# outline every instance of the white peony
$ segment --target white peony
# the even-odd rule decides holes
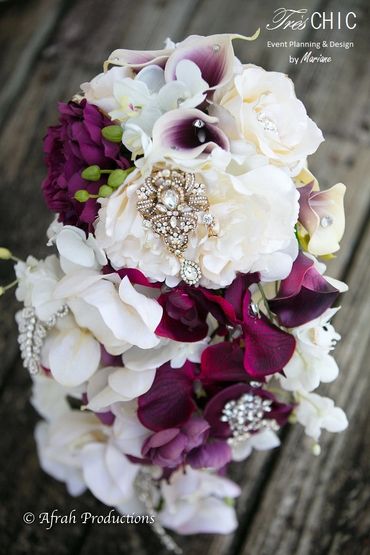
[[[196,177],[206,184],[210,210],[216,219],[217,236],[208,238],[207,229],[201,224],[190,237],[189,245],[185,257],[199,262],[203,275],[201,285],[212,288],[224,287],[230,284],[238,272],[260,272],[264,282],[282,279],[288,275],[298,252],[294,229],[298,214],[298,194],[292,181],[282,170],[268,164],[236,177],[222,171],[205,171]],[[105,250],[109,259],[115,268],[132,267],[140,269],[151,280],[166,281],[171,287],[179,281],[179,262],[175,256],[167,252],[161,239],[143,226],[142,218],[138,212],[136,191],[143,181],[139,177],[102,201],[96,228],[96,238],[100,247]]]
[[[270,162],[290,168],[294,174],[298,173],[302,167],[307,156],[315,152],[323,139],[322,133],[314,122],[308,117],[304,104],[296,98],[293,82],[283,73],[266,71],[261,67],[246,65],[240,74],[235,77],[232,84],[215,93],[214,105],[211,111],[220,118],[220,125],[233,142],[243,139],[256,145],[260,152],[268,158]]]

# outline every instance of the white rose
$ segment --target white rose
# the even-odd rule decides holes
[[[243,139],[256,145],[261,153],[268,157],[271,163],[290,167],[295,174],[302,168],[305,158],[316,151],[323,138],[322,134],[316,125],[308,116],[303,103],[296,98],[293,83],[284,73],[270,72],[254,65],[246,65],[240,74],[235,77],[231,87],[216,92],[212,112],[220,118],[220,125],[229,136],[231,140],[237,141]]]

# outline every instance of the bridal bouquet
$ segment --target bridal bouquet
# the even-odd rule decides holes
[[[337,251],[344,229],[343,196],[346,188],[341,182],[324,191],[307,168],[307,156],[315,152],[324,137],[295,95],[292,82],[286,75],[241,62],[234,56],[233,41],[255,39],[228,34],[205,37],[191,36],[176,45],[168,39],[163,51],[114,50],[101,73],[80,87],[82,92],[66,103],[59,103],[59,122],[48,130],[43,144],[47,174],[42,184],[43,195],[55,218],[48,231],[48,243],[54,252],[41,261],[31,256],[24,262],[2,247],[0,258],[16,260],[17,297],[25,306],[17,315],[22,361],[33,377],[32,403],[44,419],[35,430],[41,468],[66,484],[72,496],[89,489],[99,500],[125,514],[147,515],[169,548],[177,550],[164,528],[183,534],[203,532],[230,533],[236,526],[234,505],[240,488],[226,477],[229,462],[245,460],[254,449],[265,450],[279,446],[279,429],[289,422],[303,425],[314,453],[319,454],[320,431],[339,432],[347,427],[346,415],[332,400],[315,392],[321,383],[335,380],[339,371],[331,352],[340,337],[329,322],[338,309],[331,307],[346,285],[325,275],[325,262]]]

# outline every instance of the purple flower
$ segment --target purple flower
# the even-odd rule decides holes
[[[102,137],[101,129],[113,122],[100,112],[98,108],[82,100],[80,104],[73,102],[59,104],[59,124],[49,128],[44,141],[45,160],[48,171],[47,175],[42,184],[44,197],[49,208],[59,214],[59,220],[64,224],[75,225],[84,229],[89,229],[96,217],[99,206],[95,199],[90,199],[85,203],[80,203],[74,199],[74,195],[78,189],[85,189],[91,194],[97,194],[100,186],[104,181],[93,182],[84,180],[81,176],[81,171],[88,166],[97,165],[104,169],[128,168],[130,164],[129,160],[124,153],[122,145],[108,141]]]
[[[274,373],[280,372],[292,357],[295,347],[295,340],[293,336],[277,327],[263,314],[255,315],[251,309],[251,294],[248,287],[259,280],[258,274],[239,275],[226,291],[222,304],[225,316],[229,324],[235,327],[239,326],[244,345],[244,355],[243,362],[244,368],[249,376],[260,379]],[[227,342],[209,347],[203,352],[202,363],[202,368],[213,349],[218,352],[212,365],[214,373],[220,374],[224,373],[226,382],[226,376],[229,371],[230,363],[229,356],[230,344]]]
[[[185,425],[180,428],[171,428],[155,433],[146,440],[143,446],[142,451],[143,456],[150,459],[152,463],[164,467],[174,468],[185,462],[187,454],[193,449],[203,444],[206,440],[208,436],[210,425],[202,418],[194,415]]]
[[[201,340],[207,335],[208,329],[206,319],[208,312],[206,308],[197,302],[197,298],[192,298],[185,290],[178,288],[163,294],[157,299],[163,308],[163,315],[160,323],[156,330],[157,335],[178,341],[187,342],[193,342]]]
[[[216,124],[218,120],[214,117],[208,115],[197,109],[176,109],[168,112],[161,116],[156,122],[153,128],[153,145],[176,151],[176,156],[180,158],[196,158],[203,153],[208,154],[216,147],[220,147],[225,150],[229,150],[229,141],[224,133]]]
[[[138,417],[141,423],[149,429],[157,432],[171,428],[183,426],[188,420],[196,408],[195,402],[193,398],[193,383],[197,373],[197,366],[187,361],[183,367],[175,369],[171,367],[168,362],[157,369],[154,381],[148,392],[140,396],[138,400]]]
[[[206,467],[215,468],[221,468],[231,460],[231,453],[230,448],[226,442],[222,441],[215,441],[207,443],[210,427],[209,423],[203,418],[199,416],[192,416],[185,425],[180,428],[170,428],[156,433],[149,437],[145,442],[142,449],[142,454],[145,459],[149,459],[152,463],[165,468],[176,468],[183,464],[188,464],[194,468],[202,468]]]
[[[287,327],[294,327],[302,325],[320,316],[323,312],[332,306],[339,293],[338,289],[334,287],[315,269],[313,261],[300,252],[293,265],[291,273],[286,279],[281,282],[277,296],[269,302],[270,309],[278,316],[280,323]]]

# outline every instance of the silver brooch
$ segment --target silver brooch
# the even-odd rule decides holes
[[[23,365],[32,375],[38,373],[40,369],[41,350],[48,330],[54,327],[58,318],[62,318],[68,314],[69,310],[67,305],[64,305],[45,322],[41,322],[36,315],[34,307],[26,307],[17,313],[16,318],[19,331],[18,341],[20,348]]]
[[[196,262],[186,259],[183,254],[188,245],[190,233],[194,231],[200,223],[207,226],[209,236],[215,235],[214,228],[214,218],[209,211],[209,203],[206,193],[205,185],[196,181],[194,174],[177,170],[163,169],[152,173],[137,191],[138,198],[137,207],[144,221],[144,226],[152,229],[154,233],[161,237],[168,251],[176,256],[180,262],[180,276],[187,284],[194,285],[198,283],[202,274],[199,266]]]
[[[233,444],[248,439],[252,434],[267,428],[277,431],[279,427],[275,419],[266,418],[266,413],[271,412],[272,408],[271,406],[273,401],[270,399],[264,399],[257,395],[250,393],[245,393],[239,399],[228,401],[224,406],[220,420],[228,424],[232,433],[232,438],[229,439],[229,443]]]

